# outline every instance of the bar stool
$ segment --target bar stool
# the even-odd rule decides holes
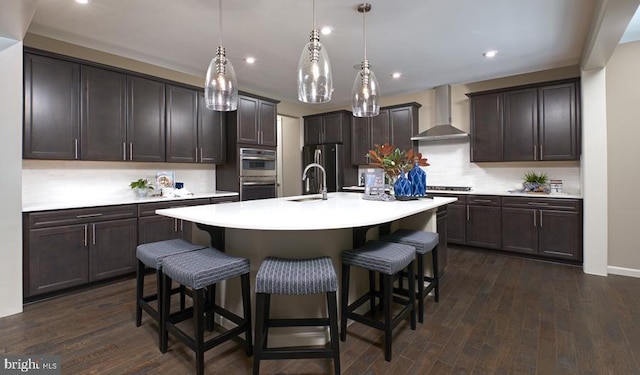
[[[198,375],[204,374],[204,352],[226,341],[237,337],[244,344],[247,355],[252,356],[252,337],[249,276],[250,272],[249,260],[245,258],[233,257],[213,248],[205,249],[174,255],[164,259],[162,268],[163,276],[162,281],[163,285],[161,335],[161,353],[167,352],[169,332],[195,352],[196,362],[196,371]],[[209,296],[213,296],[217,282],[239,276],[241,280],[241,290],[243,305],[243,318],[215,304],[215,300],[211,298],[205,299],[205,289],[209,292]],[[189,312],[170,316],[169,311],[171,294],[169,290],[172,280],[191,289],[193,296],[193,307]],[[235,327],[205,341],[204,337],[205,323],[205,310],[217,313],[236,324]],[[190,336],[178,327],[178,323],[192,317],[195,321],[194,335]],[[244,340],[238,337],[242,333],[246,334]],[[209,319],[213,320],[213,313]]]
[[[253,374],[259,375],[260,360],[316,358],[333,358],[335,375],[340,374],[340,364],[338,332],[337,301],[336,297],[337,281],[335,270],[329,257],[322,257],[310,259],[289,259],[274,257],[268,257],[262,262],[256,277],[256,309],[255,348]],[[326,293],[326,298],[329,318],[279,319],[270,319],[269,315],[271,295],[305,295]],[[329,326],[331,342],[330,348],[267,348],[269,327],[300,327],[302,326]]]
[[[381,237],[380,240],[409,245],[415,247],[416,251],[417,271],[415,279],[417,280],[418,318],[420,323],[424,323],[424,300],[431,291],[434,290],[434,299],[436,303],[439,301],[439,292],[438,255],[438,247],[439,237],[438,233],[403,229],[399,229],[389,235]],[[425,276],[424,267],[424,255],[431,252],[433,275],[432,277]],[[408,291],[402,287],[402,283],[400,283],[399,291],[405,295]],[[429,283],[425,288],[425,282]]]
[[[161,279],[163,259],[169,256],[205,248],[205,246],[198,245],[181,239],[173,239],[171,240],[161,241],[139,245],[136,249],[137,266],[136,281],[136,327],[141,326],[142,314],[143,310],[149,314],[159,325],[161,321],[160,316],[161,307],[162,289]],[[144,296],[144,278],[147,267],[156,270],[156,293]],[[181,293],[181,299],[180,308],[184,311],[184,293]],[[157,308],[154,308],[150,302],[157,301]],[[184,289],[176,288],[172,292],[184,291]]]
[[[341,331],[341,340],[346,341],[347,323],[347,318],[383,331],[384,335],[384,353],[386,361],[391,361],[392,355],[391,347],[393,330],[409,313],[412,331],[416,329],[415,298],[415,288],[409,288],[408,298],[394,297],[392,283],[402,269],[407,269],[408,278],[413,279],[413,265],[415,257],[415,248],[407,245],[381,241],[370,241],[356,249],[342,251]],[[349,282],[351,265],[369,270],[370,291],[356,300],[352,304],[348,304],[349,298]],[[372,317],[356,313],[356,309],[368,301],[370,305],[370,313],[375,315],[375,297],[378,297],[383,306],[384,318],[382,322]],[[382,283],[379,292],[375,292],[375,271],[382,275]],[[393,302],[402,305],[402,308],[393,318],[391,314]]]

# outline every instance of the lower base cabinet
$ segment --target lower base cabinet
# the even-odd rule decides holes
[[[466,210],[467,217],[466,228],[466,244],[468,245],[494,249],[501,249],[502,242],[501,209],[500,210],[501,198],[498,196],[488,196],[468,195],[466,202],[467,203]]]

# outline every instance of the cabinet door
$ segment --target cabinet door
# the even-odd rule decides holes
[[[538,211],[534,209],[506,208],[502,208],[502,247],[504,250],[530,254],[538,254],[538,245]]]
[[[369,163],[369,161],[366,155],[371,148],[371,137],[370,133],[369,118],[353,117],[352,131],[351,136],[351,163],[354,165],[365,165]]]
[[[37,159],[48,159],[71,160],[79,158],[79,134],[80,70],[79,64],[59,60],[25,53],[24,60],[24,127],[23,152],[24,158]]]
[[[471,97],[470,103],[471,109],[471,162],[494,161],[503,161],[503,134],[502,111],[502,99],[503,97],[501,93],[481,95]]]
[[[439,235],[439,241],[437,246],[438,254],[438,276],[440,277],[444,276],[446,267],[448,263],[448,245],[447,247],[448,240],[446,240],[448,237],[448,208],[451,207],[446,205],[438,207],[437,212],[437,218],[436,222],[437,228],[437,232]]]
[[[259,112],[259,100],[251,97],[239,96],[237,109],[238,123],[237,127],[238,137],[237,143],[258,144],[259,140],[258,114]]]
[[[418,108],[412,106],[401,108],[393,108],[389,110],[390,132],[390,142],[403,151],[410,149],[414,149],[415,142],[411,141],[411,137],[418,133]]]
[[[165,83],[134,76],[127,76],[128,100],[128,119],[127,132],[129,160],[138,161],[165,161]]]
[[[143,217],[138,218],[138,244],[150,243],[172,239],[181,238],[182,234],[178,230],[178,225],[177,220],[172,218],[158,215]]]
[[[381,145],[385,143],[391,143],[390,135],[390,131],[389,110],[380,110],[379,115],[371,118],[369,123],[371,128],[370,132],[371,136],[371,144],[369,149],[373,149],[376,144]]]
[[[539,114],[540,118],[539,125],[540,140],[539,145],[539,160],[578,160],[578,144],[579,140],[577,123],[576,86],[574,82],[540,88],[538,93],[539,99]]]
[[[261,100],[259,103],[260,144],[267,146],[277,146],[277,117],[276,104]]]
[[[81,66],[81,130],[81,159],[86,160],[109,161],[126,160],[126,153],[126,78],[124,74],[87,66]]]
[[[226,152],[226,146],[225,117],[224,112],[215,111],[207,109],[205,103],[204,93],[200,91],[199,95],[198,118],[198,130],[199,162],[203,163],[224,164]]]
[[[346,121],[346,116],[342,113],[333,113],[322,116],[323,128],[323,136],[322,143],[344,143],[343,134],[343,126],[349,126],[345,123]]]
[[[84,284],[89,281],[88,267],[89,259],[87,225],[80,224],[31,230],[29,232],[28,264],[29,270],[29,282],[27,296],[31,296],[63,289]]]
[[[539,210],[539,221],[538,225],[539,237],[539,254],[543,255],[572,260],[582,260],[582,219],[579,212],[569,212],[549,210]]]
[[[198,128],[198,95],[197,91],[181,87],[166,85],[166,162],[173,162],[192,163],[197,161],[196,156],[198,144],[197,132]]]
[[[322,132],[323,134],[323,117],[319,116],[307,118],[304,121],[304,144],[307,145],[319,144],[323,143]]]
[[[460,244],[462,245],[466,244],[466,212],[465,205],[451,204],[447,206],[447,241],[450,243]]]
[[[467,223],[466,227],[467,245],[496,249],[501,249],[501,211],[500,207],[467,205]]]
[[[130,219],[91,223],[90,263],[89,268],[90,281],[100,280],[116,276],[123,275],[134,272],[136,268],[136,261],[135,252],[137,240],[137,219]]]
[[[513,91],[504,93],[504,161],[526,161],[537,160],[538,156],[537,146],[538,144],[538,119],[537,88],[528,89]]]

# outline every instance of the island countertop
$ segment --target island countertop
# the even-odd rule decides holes
[[[436,197],[432,199],[424,198],[408,201],[374,201],[362,199],[362,194],[356,193],[337,192],[328,194],[328,200],[316,199],[320,195],[310,195],[229,203],[214,205],[206,205],[156,210],[157,214],[211,226],[240,229],[267,230],[316,230],[339,229],[361,227],[386,223],[448,204],[457,200],[456,198]]]

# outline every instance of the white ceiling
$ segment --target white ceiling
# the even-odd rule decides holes
[[[517,74],[578,64],[595,12],[596,0],[370,0],[373,9],[367,16],[368,57],[379,80],[382,95],[393,95],[422,91],[441,84],[472,82]],[[74,0],[41,0],[27,31],[120,55],[202,77],[219,43],[217,0],[93,0],[86,6],[76,4]],[[224,45],[233,64],[242,90],[265,94],[278,99],[297,103],[296,68],[300,54],[312,28],[312,0],[228,0],[223,3],[223,27]],[[343,0],[318,0],[316,4],[317,26],[330,25],[334,30],[332,34],[320,38],[328,51],[333,70],[334,92],[332,101],[317,109],[337,108],[349,104],[351,87],[363,53],[362,15],[355,10],[357,3]],[[500,50],[498,56],[490,60],[481,55],[490,49]],[[243,59],[253,55],[258,61],[248,66]],[[390,74],[397,71],[403,74],[400,79],[391,79]]]

